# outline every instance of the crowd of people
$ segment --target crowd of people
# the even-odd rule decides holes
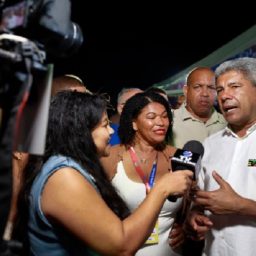
[[[23,246],[19,255],[131,255],[144,256],[148,255],[173,256],[184,255],[203,256],[231,256],[254,255],[256,238],[256,197],[255,188],[256,148],[253,142],[256,135],[256,59],[244,57],[226,61],[220,64],[215,71],[208,67],[196,67],[188,73],[183,89],[185,99],[179,108],[173,109],[164,90],[152,87],[144,91],[138,88],[123,88],[118,95],[115,131],[108,115],[109,100],[103,95],[90,91],[79,78],[73,75],[67,75],[55,78],[53,82],[45,151],[43,156],[30,155],[20,152],[13,152],[13,191],[12,204],[4,236],[5,240],[17,239]],[[200,141],[205,148],[197,181],[193,180],[194,174],[191,170],[172,170],[171,160],[177,150],[192,140]],[[180,213],[188,199],[192,202],[188,214],[180,221]],[[175,196],[177,200],[171,201],[169,196]],[[215,109],[216,99],[219,109]]]

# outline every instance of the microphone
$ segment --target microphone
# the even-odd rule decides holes
[[[177,149],[177,150],[174,155],[171,159],[171,163],[172,169],[173,172],[179,170],[190,170],[194,173],[193,178],[193,180],[196,180],[201,167],[201,159],[204,153],[204,148],[202,144],[198,141],[194,140],[191,140],[186,143],[183,147],[183,149]],[[177,198],[178,197],[173,195],[168,197],[168,200],[172,202],[176,202]]]

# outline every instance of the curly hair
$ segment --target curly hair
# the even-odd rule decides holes
[[[169,141],[172,135],[172,114],[171,109],[168,103],[165,98],[157,93],[149,91],[144,92],[136,94],[127,101],[122,112],[120,119],[120,125],[118,131],[121,143],[122,144],[126,146],[131,146],[134,140],[135,136],[135,132],[133,128],[132,122],[136,119],[142,111],[142,109],[150,103],[155,102],[159,103],[159,104],[163,105],[166,110],[168,117],[170,125],[169,125],[165,140],[163,143],[165,143],[165,141]]]

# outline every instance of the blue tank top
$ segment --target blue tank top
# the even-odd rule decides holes
[[[30,194],[29,220],[28,225],[28,233],[30,244],[30,249],[31,255],[40,256],[64,256],[99,255],[91,250],[83,243],[77,239],[63,228],[59,226],[52,225],[46,218],[41,209],[41,195],[44,187],[49,177],[57,170],[64,167],[72,167],[81,173],[95,188],[98,191],[93,178],[90,174],[75,161],[68,157],[57,155],[49,158],[43,166],[41,171],[36,178],[33,183]]]

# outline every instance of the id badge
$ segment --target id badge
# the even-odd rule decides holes
[[[153,230],[151,234],[148,239],[147,238],[146,244],[158,244],[159,242],[159,228],[158,221],[157,221]]]

